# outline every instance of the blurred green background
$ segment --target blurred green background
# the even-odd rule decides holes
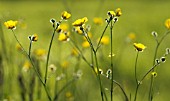
[[[0,0],[0,21],[1,27],[0,31],[1,37],[0,50],[1,60],[1,70],[0,101],[7,98],[10,101],[21,101],[20,94],[20,87],[17,80],[18,73],[22,73],[22,66],[25,60],[27,60],[24,56],[15,49],[16,42],[11,31],[6,29],[3,23],[8,20],[17,20],[21,22],[15,31],[20,41],[27,50],[29,45],[29,40],[27,40],[28,35],[31,35],[37,33],[39,37],[39,41],[33,44],[33,50],[41,48],[47,51],[53,29],[49,19],[54,18],[58,21],[60,20],[61,12],[65,10],[69,11],[73,15],[68,21],[70,32],[72,29],[71,23],[77,19],[86,16],[89,20],[87,24],[91,25],[91,33],[95,35],[91,40],[95,43],[98,37],[101,35],[106,23],[101,26],[98,26],[93,23],[93,17],[102,17],[104,22],[107,17],[107,11],[114,10],[119,7],[121,8],[123,13],[119,20],[115,25],[113,31],[114,34],[113,51],[115,55],[114,60],[114,79],[118,81],[122,85],[129,96],[131,95],[133,100],[135,90],[134,65],[136,54],[136,52],[133,46],[133,42],[140,42],[147,46],[146,50],[139,54],[139,60],[137,69],[139,78],[142,77],[147,70],[152,67],[154,52],[156,44],[154,38],[151,34],[152,30],[158,32],[158,37],[161,37],[167,29],[165,28],[164,23],[166,19],[170,18],[170,1],[168,0],[37,0],[33,1],[27,0]],[[83,73],[83,77],[70,86],[61,94],[60,101],[100,101],[99,86],[93,72],[82,59],[79,68]],[[68,75],[67,80],[59,81],[59,88],[68,81],[69,81],[73,72],[76,67],[75,65],[78,61],[73,57],[68,57],[71,52],[72,46],[70,42],[64,43],[57,41],[57,34],[54,41],[50,58],[50,62],[57,65],[65,61],[69,61],[69,67],[63,72]],[[170,59],[168,56],[166,63],[160,65],[157,70],[158,75],[155,79],[154,88],[154,101],[168,101],[170,97],[169,94],[170,76],[169,71]],[[110,63],[108,58],[110,46],[108,45],[101,47],[99,56],[99,64],[105,73],[110,67]],[[147,101],[150,81],[150,76],[147,76],[142,85],[140,86],[139,91],[138,101]],[[165,52],[166,48],[170,47],[169,40],[169,36],[167,36],[159,48],[157,57],[160,58]],[[114,84],[114,97],[115,101],[124,101],[123,95],[119,88]],[[55,78],[51,78],[49,81],[50,94],[54,93],[54,84]],[[127,43],[127,38],[130,33],[135,33],[136,37],[133,41]],[[65,98],[65,94],[68,90],[71,92],[75,99],[69,99]],[[70,34],[75,37],[77,42],[82,42],[81,36],[74,33]],[[29,77],[30,73],[24,73],[25,83],[28,87]],[[108,88],[110,83],[106,78],[101,77],[105,87]],[[46,101],[47,98],[42,87],[42,95],[43,95],[39,101]],[[85,55],[90,61],[90,49],[85,50]],[[42,73],[45,68],[45,63],[44,61],[40,63]],[[58,66],[56,74],[58,75],[63,71],[61,67]],[[105,33],[109,36],[109,28]],[[33,99],[36,100],[36,94]],[[109,94],[109,90],[105,92]],[[77,44],[81,47],[81,44]],[[5,46],[5,52],[3,51]]]

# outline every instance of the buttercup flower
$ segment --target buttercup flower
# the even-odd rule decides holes
[[[75,29],[74,29],[76,33],[81,34],[83,34],[82,30],[80,30],[80,27],[75,27]]]
[[[60,24],[56,31],[59,33],[63,31],[67,31],[68,29],[68,24],[64,23],[63,23],[61,24]]]
[[[31,67],[31,63],[27,61],[26,61],[23,66],[23,71],[27,72]]]
[[[118,16],[118,17],[122,15],[121,9],[119,8],[117,8],[116,11],[116,16]]]
[[[16,45],[16,49],[19,51],[22,51],[22,46],[21,48],[20,44],[17,43]]]
[[[10,21],[4,22],[4,25],[9,29],[15,29],[18,22],[19,21],[8,20]]]
[[[72,25],[77,27],[78,26],[83,26],[81,25],[86,24],[84,23],[88,21],[87,17],[85,17],[81,19],[77,19],[74,23],[73,21]]]
[[[143,51],[146,47],[146,46],[140,43],[134,43],[134,47],[135,47],[137,51]]]
[[[69,32],[65,33],[59,33],[59,35],[58,40],[61,41],[69,41]]]
[[[64,13],[63,11],[61,15],[62,19],[66,20],[70,18],[71,16],[71,14],[66,11],[64,11]]]
[[[88,41],[84,41],[82,44],[82,47],[86,48],[90,47],[90,45]]]
[[[31,35],[28,37],[30,41],[36,42],[38,39],[38,35],[36,34],[32,34],[34,35]]]
[[[34,54],[39,57],[45,56],[46,54],[46,50],[42,49],[38,49],[34,51]]]
[[[67,61],[63,61],[61,65],[62,68],[67,68],[69,66],[69,62]]]
[[[113,17],[117,15],[116,14],[114,11],[108,11],[108,13],[107,13],[109,17]]]
[[[109,37],[107,36],[103,36],[101,40],[101,44],[105,45],[109,44]],[[98,41],[99,43],[99,38]]]
[[[165,22],[165,24],[166,28],[170,30],[170,19],[167,19]]]
[[[103,19],[99,17],[95,17],[94,19],[93,17],[93,22],[97,25],[102,25],[103,23]]]

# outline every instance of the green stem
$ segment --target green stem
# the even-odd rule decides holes
[[[35,66],[31,58],[28,53],[27,53],[18,39],[15,34],[13,30],[12,31],[16,40],[21,47],[23,51],[30,61],[31,64],[36,74],[43,85],[49,100],[49,101],[53,101],[52,100],[48,91],[45,84],[44,83],[39,73],[38,72],[38,71]]]
[[[138,91],[140,84],[141,83],[138,83],[136,88],[134,101],[136,101]]]
[[[137,54],[135,62],[135,81],[137,85],[135,95],[134,101],[136,101],[138,90],[140,83],[138,82],[137,75],[137,63],[139,52],[138,50],[137,53]]]
[[[136,84],[138,84],[137,73],[137,63],[139,52],[138,50],[137,53],[137,54],[135,62],[135,78]]]
[[[47,80],[48,70],[49,59],[52,45],[55,34],[56,30],[58,27],[58,25],[55,30],[55,27],[51,38],[51,39],[48,51],[46,64],[45,75],[45,79],[44,83],[46,84]]]
[[[117,84],[122,91],[124,95],[126,100],[124,101],[129,101],[128,97],[125,91],[121,85],[119,84],[121,83],[119,83],[115,80],[112,81],[116,84]]]
[[[97,52],[101,44],[101,41],[104,35],[107,28],[112,20],[113,19],[110,19],[107,24],[105,28],[104,27],[104,31],[103,31],[101,36],[97,45],[97,47],[95,51]]]
[[[153,61],[153,66],[155,64],[155,60],[157,56],[158,49],[159,47],[162,42],[170,32],[169,30],[167,30],[160,40],[159,42],[156,38],[156,40],[157,44],[155,49]],[[153,84],[154,80],[153,82],[154,79],[152,75],[151,78],[151,79],[149,93],[149,101],[152,101],[153,97]],[[152,69],[152,73],[153,72],[156,70]]]
[[[57,101],[58,98],[61,93],[72,83],[76,80],[75,78],[70,81],[66,83],[68,84],[65,84],[61,90],[56,94],[53,101]]]
[[[29,52],[28,56],[31,57],[31,51],[32,45],[32,41],[30,39],[29,51]]]
[[[111,43],[111,47],[110,45],[111,49],[111,55],[110,53],[111,57],[110,60],[110,64],[112,72],[112,76],[111,81],[113,81],[113,56],[112,58],[113,52],[113,35],[112,31],[113,27],[112,22],[111,20],[110,27],[110,33]],[[113,82],[111,82],[111,101],[113,101]]]

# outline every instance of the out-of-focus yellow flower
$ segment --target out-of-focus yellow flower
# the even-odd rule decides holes
[[[76,48],[73,48],[71,52],[71,55],[74,56],[78,56],[79,53],[78,52]]]
[[[42,57],[46,55],[46,50],[42,49],[38,49],[34,51],[34,54],[39,57]]]
[[[73,21],[72,25],[77,27],[78,26],[83,26],[81,25],[86,24],[84,23],[88,21],[87,17],[83,17],[82,19],[77,19],[74,23]]]
[[[68,24],[64,23],[61,23],[59,27],[58,27],[56,31],[59,33],[63,31],[67,31],[69,27]]]
[[[16,48],[18,51],[22,51],[22,47],[17,43],[16,46]]]
[[[27,72],[32,66],[30,62],[28,61],[26,61],[23,66],[23,71]]]
[[[90,45],[88,41],[84,41],[82,44],[82,47],[86,48],[90,47]]]
[[[165,22],[165,24],[166,28],[170,30],[170,19],[167,19]]]
[[[118,16],[118,17],[122,15],[121,9],[119,8],[117,8],[116,11],[116,16]]]
[[[19,21],[8,20],[10,21],[4,22],[4,25],[9,29],[15,29],[18,22]]]
[[[137,51],[143,51],[146,47],[146,46],[140,43],[134,43],[134,47],[135,47]]]
[[[109,37],[107,36],[103,36],[101,40],[101,44],[105,45],[109,44]],[[100,39],[96,40],[99,42]]]
[[[71,92],[69,90],[68,92],[66,92],[65,96],[67,97],[65,98],[69,98],[73,96]]]
[[[107,13],[109,17],[113,17],[117,15],[116,14],[114,11],[108,11],[108,13]]]
[[[59,35],[58,40],[61,41],[69,41],[69,36],[70,32],[66,32],[68,33],[59,33]]]
[[[94,19],[93,17],[93,22],[97,25],[102,25],[103,23],[103,19],[99,17],[95,17]]]
[[[131,33],[127,36],[126,40],[127,42],[131,42],[135,40],[136,38],[136,37],[135,33]]]
[[[61,15],[62,19],[66,20],[70,18],[71,16],[71,14],[66,11],[64,11],[64,13],[63,11]]]
[[[155,72],[153,72],[151,73],[153,77],[156,77],[157,75],[157,73]]]
[[[61,65],[62,68],[67,68],[69,66],[69,62],[67,61],[63,61]]]

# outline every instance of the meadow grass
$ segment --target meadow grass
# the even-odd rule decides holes
[[[92,19],[96,16],[102,17],[103,19],[107,18],[107,11],[117,9],[119,6],[122,10],[123,14],[115,25],[113,29],[113,53],[117,55],[113,58],[114,64],[114,71],[113,77],[122,85],[129,97],[131,93],[133,101],[135,90],[134,65],[136,54],[132,43],[127,43],[126,40],[129,33],[133,32],[136,36],[136,42],[141,42],[147,46],[146,50],[139,54],[139,58],[137,70],[138,77],[141,78],[152,65],[154,55],[153,53],[155,49],[156,44],[154,38],[151,34],[152,31],[157,31],[160,38],[166,30],[164,26],[165,19],[169,18],[169,10],[168,12],[170,2],[152,1],[153,2],[133,1],[122,1],[118,0],[112,1],[107,1],[101,5],[99,9],[100,2],[95,0],[89,1],[84,1],[72,0],[75,2],[69,1],[68,4],[69,10],[71,11],[72,17],[66,22],[70,24],[77,19],[82,17],[87,16],[89,21],[87,23],[92,26],[91,30],[94,35],[93,39],[93,43],[97,42],[95,41],[101,34],[106,24],[105,22],[102,26],[97,26],[93,24]],[[16,42],[13,36],[11,31],[4,28],[3,24],[6,20],[13,19],[19,20],[23,23],[14,31],[25,49],[28,49],[29,45],[29,40],[26,40],[28,36],[37,33],[39,37],[39,40],[33,44],[32,50],[40,48],[47,50],[53,29],[49,22],[51,18],[55,18],[57,21],[60,20],[61,12],[68,9],[65,6],[62,1],[56,1],[49,2],[45,1],[41,2],[37,1],[37,2],[30,1],[22,2],[17,1],[13,2],[5,2],[0,1],[0,21],[3,31],[6,47],[8,62],[2,63],[5,65],[4,72],[5,81],[4,82],[3,91],[5,94],[4,98],[10,97],[15,100],[21,100],[19,95],[20,89],[19,85],[17,81],[18,74],[22,72],[22,66],[26,58],[20,53],[15,50],[15,46]],[[71,80],[71,76],[75,69],[78,63],[78,66],[83,71],[83,75],[80,80],[78,80],[72,84],[60,95],[59,100],[65,101],[66,100],[72,100],[71,98],[69,99],[65,98],[65,93],[69,91],[73,94],[74,100],[89,101],[97,101],[101,100],[100,95],[100,91],[99,86],[94,73],[82,59],[77,61],[77,58],[71,58],[69,57],[72,46],[68,43],[63,43],[58,41],[56,36],[54,40],[50,57],[50,64],[53,63],[57,66],[57,75],[59,75],[63,72],[67,74],[66,79],[62,80],[57,84],[57,88],[53,88],[55,79],[53,76],[49,79],[47,86],[52,89],[48,91],[53,94],[54,90],[60,88],[65,84]],[[170,83],[168,80],[169,72],[169,57],[167,57],[167,62],[160,65],[157,70],[158,76],[155,78],[154,89],[155,94],[154,101],[165,101],[169,99],[169,92],[167,88]],[[107,45],[100,48],[98,56],[100,68],[102,68],[105,73],[110,66],[110,60],[107,56],[109,55],[111,46]],[[147,76],[142,85],[140,86],[137,101],[148,101],[148,92],[150,80],[150,76]],[[164,54],[167,47],[170,47],[168,43],[169,41],[169,36],[167,36],[161,45],[158,51],[158,59]],[[113,91],[114,89],[113,97],[115,101],[123,101],[124,97],[119,87],[115,85]],[[25,81],[28,87],[33,70],[28,73],[23,74]],[[107,88],[111,87],[109,81],[105,77],[101,77],[101,79],[104,83],[103,85]],[[69,66],[66,70],[61,68],[62,61],[69,61]],[[71,34],[75,37],[77,43],[82,43],[82,36],[77,36],[75,32]],[[41,71],[45,71],[45,62],[40,62]],[[83,54],[90,60],[89,48]],[[42,88],[42,100],[47,98],[44,90]],[[107,29],[105,34],[109,36],[110,32],[109,29]],[[106,90],[106,94],[109,94],[110,91]],[[72,26],[69,26],[69,29],[72,30]],[[26,99],[30,98],[27,95]],[[3,54],[1,49],[1,54]],[[38,81],[36,79],[36,84]],[[41,73],[44,75],[44,72]]]

